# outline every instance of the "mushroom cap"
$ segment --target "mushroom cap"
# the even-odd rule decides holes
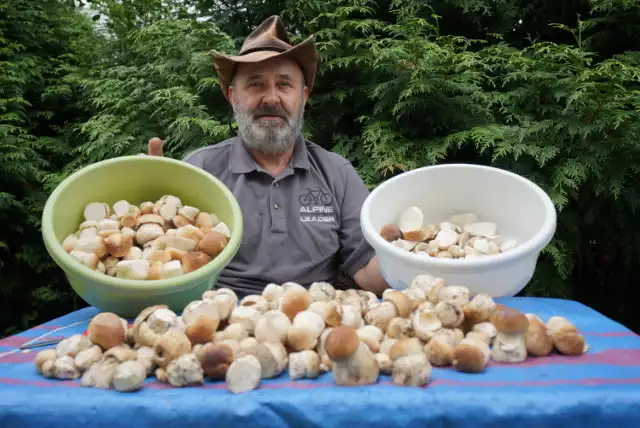
[[[181,355],[191,352],[192,348],[192,344],[186,334],[174,330],[170,330],[157,338],[153,348],[155,356],[154,360],[157,365],[162,368],[166,368],[171,361],[176,359]]]
[[[424,354],[424,348],[420,339],[415,337],[411,338],[406,338],[397,340],[391,347],[389,351],[389,355],[392,361],[405,356],[417,354]]]
[[[216,330],[219,324],[219,320],[217,317],[213,317],[203,314],[200,315],[186,327],[186,334],[193,345],[198,344],[204,344],[213,341],[216,333]]]
[[[549,355],[553,349],[553,342],[551,336],[549,336],[545,328],[530,328],[528,332],[525,335],[525,344],[528,354],[537,357],[541,357]],[[531,325],[535,325],[535,320]]]
[[[198,269],[204,266],[212,260],[211,256],[201,251],[191,251],[186,254],[182,260],[183,267],[184,273],[189,273]]]
[[[126,345],[119,345],[111,348],[103,354],[103,360],[113,359],[119,362],[123,362],[137,359],[137,352]]]
[[[412,304],[408,296],[404,293],[398,290],[387,290],[383,296],[383,301],[388,301],[394,304],[400,317],[405,318],[411,314]]]
[[[468,373],[479,373],[483,371],[488,361],[489,350],[488,346],[484,350],[480,347],[486,344],[471,339],[460,343],[454,350],[453,353],[452,364],[457,371]]]
[[[360,341],[356,329],[348,326],[341,325],[339,326],[333,327],[326,340],[326,351],[330,359],[334,361],[340,361],[345,360],[352,356],[357,351]]]
[[[197,245],[198,250],[203,252],[214,258],[223,251],[227,244],[228,240],[226,236],[222,233],[215,230],[209,230],[205,235],[199,242]]]
[[[568,355],[581,355],[586,351],[585,340],[581,334],[574,331],[570,328],[565,329],[561,329],[557,331],[552,335],[553,345],[561,354]]]
[[[281,372],[281,367],[276,357],[265,344],[256,340],[255,342],[244,345],[241,344],[241,349],[238,354],[238,358],[248,355],[252,355],[257,358],[260,363],[261,371],[261,378],[264,379],[272,378],[278,376]]]
[[[402,233],[398,226],[393,224],[385,224],[380,230],[380,234],[385,241],[391,242],[402,238]]]
[[[197,355],[203,369],[205,375],[211,379],[224,379],[229,367],[235,358],[235,352],[233,348],[226,343],[207,343],[198,351]]]
[[[491,321],[499,332],[506,334],[522,334],[526,333],[529,327],[529,321],[523,313],[515,310],[501,310],[494,313],[491,318]]]
[[[126,331],[119,316],[117,314],[109,312],[103,312],[94,316],[89,324],[87,332],[88,338],[95,344],[99,345],[102,349],[106,350],[121,344],[125,341],[126,335]]]
[[[424,350],[429,359],[430,363],[436,366],[447,366],[451,364],[453,359],[454,345],[455,347],[453,336],[443,335],[436,335],[425,345]]]
[[[299,289],[292,287],[284,296],[280,308],[281,311],[287,315],[292,322],[297,314],[302,311],[307,309],[311,305],[312,301],[311,295],[309,293],[306,289]]]

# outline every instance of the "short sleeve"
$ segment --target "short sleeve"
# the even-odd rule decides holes
[[[340,211],[341,221],[339,232],[340,244],[339,255],[341,268],[350,276],[352,277],[373,258],[375,252],[366,240],[363,235],[360,223],[360,215],[362,206],[369,193],[364,183],[352,165],[349,163],[339,167],[339,173],[344,185]]]
[[[203,163],[202,148],[198,148],[189,152],[183,157],[182,161],[198,167],[203,168]]]

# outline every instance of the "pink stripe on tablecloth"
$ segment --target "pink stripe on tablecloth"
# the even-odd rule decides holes
[[[491,360],[489,362],[488,367],[511,367],[518,368],[539,366],[552,365],[561,365],[566,364],[573,365],[578,364],[582,365],[589,364],[597,364],[634,367],[640,366],[640,349],[610,349],[597,353],[589,353],[577,356],[573,356],[554,354],[544,357],[530,357],[520,363],[498,363]]]
[[[4,384],[15,385],[31,386],[44,387],[72,387],[70,388],[82,387],[79,380],[56,380],[52,379],[34,380],[27,380],[12,378],[2,377],[4,378],[0,378],[0,383]]]
[[[580,331],[580,333],[587,336],[610,337],[632,337],[637,336],[639,335],[635,333],[630,331],[614,332],[586,332]]]
[[[37,355],[40,350],[29,350],[29,352],[18,351],[4,356],[0,356],[0,365],[7,364],[15,364],[34,363]]]
[[[56,325],[50,326],[52,325],[41,325],[33,327],[30,329],[37,330],[54,330],[63,327],[63,326]]]
[[[11,336],[0,340],[0,346],[3,347],[18,348],[28,342],[33,341],[36,337],[15,336]],[[64,339],[68,336],[48,336],[40,340],[44,340],[43,341]]]
[[[584,379],[561,379],[540,381],[536,380],[522,381],[478,381],[468,380],[462,381],[442,379],[437,379],[432,381],[428,386],[471,386],[494,387],[505,387],[509,386],[524,387],[550,386],[561,385],[595,386],[616,384],[621,385],[627,385],[640,384],[640,378],[586,378]]]

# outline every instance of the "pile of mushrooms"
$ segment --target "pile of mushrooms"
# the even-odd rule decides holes
[[[177,196],[165,195],[155,202],[144,202],[137,206],[122,199],[111,206],[102,202],[90,202],[84,209],[84,220],[76,232],[67,236],[62,243],[64,249],[77,261],[93,270],[115,277],[138,280],[154,280],[171,278],[197,270],[211,261],[226,247],[231,236],[229,227],[214,214],[203,212],[198,208],[183,204]]]
[[[329,283],[317,282],[306,288],[296,283],[268,284],[260,295],[249,295],[240,300],[232,290],[225,288],[206,291],[201,298],[188,304],[180,316],[163,305],[148,307],[137,316],[132,326],[114,313],[102,313],[92,318],[86,336],[75,335],[59,343],[55,349],[41,351],[36,358],[36,369],[46,377],[61,379],[79,379],[83,386],[132,391],[141,388],[146,377],[154,375],[161,382],[177,387],[200,385],[207,379],[225,381],[230,392],[239,393],[257,389],[262,379],[275,378],[287,371],[291,380],[315,378],[330,370],[337,385],[364,385],[376,383],[381,374],[391,375],[393,384],[409,386],[425,386],[432,380],[432,367],[450,367],[464,373],[482,373],[490,360],[500,364],[523,362],[528,357],[542,357],[555,352],[568,355],[580,355],[588,350],[585,340],[570,321],[559,315],[544,321],[534,314],[526,313],[497,304],[486,294],[471,296],[467,287],[454,285],[446,286],[443,280],[429,275],[418,275],[404,291],[387,289],[379,300],[373,293],[360,290],[337,290]]]
[[[480,221],[477,215],[473,213],[454,214],[448,221],[444,221],[438,224],[425,224],[424,215],[420,208],[415,206],[410,206],[401,213],[398,224],[387,224],[382,227],[379,233],[383,238],[394,246],[412,253],[420,257],[431,258],[468,259],[491,255],[501,254],[516,247],[517,243],[515,239],[497,235],[497,224],[487,221]]]

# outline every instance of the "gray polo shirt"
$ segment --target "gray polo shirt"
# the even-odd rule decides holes
[[[335,282],[340,269],[352,276],[374,256],[374,252],[363,236],[360,225],[360,209],[369,192],[350,162],[338,154],[328,151],[300,136],[296,143],[293,155],[288,167],[279,176],[274,176],[258,165],[238,136],[217,144],[195,150],[185,156],[184,161],[208,171],[223,182],[237,199],[243,214],[243,240],[236,256],[221,274],[217,285],[231,288],[240,295],[255,293],[259,294],[269,282],[280,284],[290,280],[307,286],[316,281]]]

